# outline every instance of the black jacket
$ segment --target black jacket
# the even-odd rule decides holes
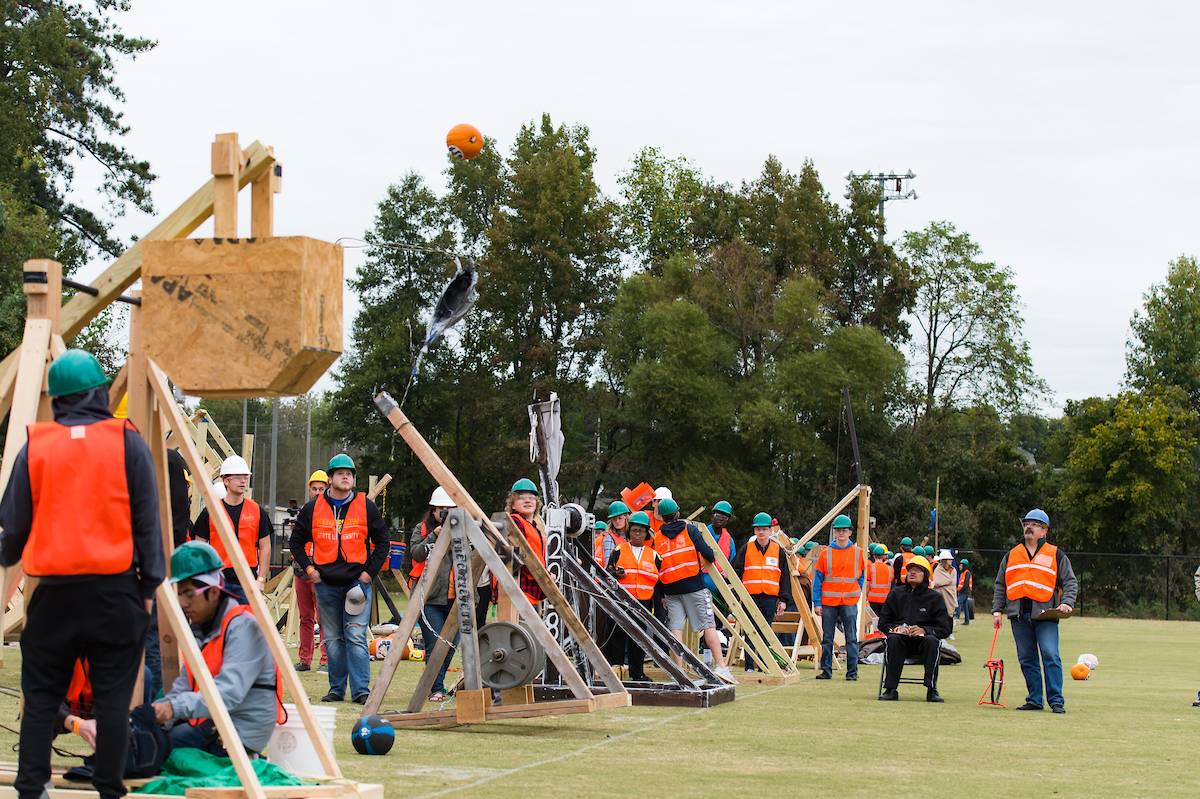
[[[879,629],[885,633],[902,624],[921,626],[926,634],[941,639],[947,638],[953,630],[953,623],[941,594],[928,588],[926,584],[915,587],[907,584],[892,588],[885,602],[879,620]]]
[[[160,528],[158,491],[149,447],[137,432],[128,427],[124,432],[125,472],[131,508],[131,533],[135,549],[131,573],[136,573],[142,598],[151,598],[165,576]],[[27,442],[15,456],[11,477],[0,504],[0,563],[9,567],[20,561],[30,533],[34,510],[29,475]],[[52,399],[54,421],[67,426],[86,425],[110,418],[107,387],[102,386],[91,390]],[[108,578],[102,575],[42,576],[41,581],[47,584],[66,583]],[[81,541],[86,540],[90,530],[64,531],[75,535]]]
[[[683,520],[677,519],[663,524],[661,534],[669,539],[673,539],[684,532],[685,528],[690,539],[698,554],[704,561],[713,562],[715,557],[713,551],[707,544],[698,530],[692,525]],[[676,595],[694,592],[700,590],[706,590],[704,579],[705,571],[701,562],[701,569],[699,573],[671,583],[663,583],[663,593],[670,595]]]
[[[365,498],[367,527],[367,563],[348,563],[340,553],[337,561],[327,564],[315,565],[323,582],[337,586],[351,585],[364,570],[373,578],[378,574],[389,555],[390,537],[388,527],[374,502]],[[316,502],[327,502],[326,493],[308,502],[298,513],[289,541],[289,547],[295,561],[303,571],[311,564],[312,560],[305,551],[305,545],[312,540],[312,514]],[[352,492],[349,501],[354,501],[356,492]]]

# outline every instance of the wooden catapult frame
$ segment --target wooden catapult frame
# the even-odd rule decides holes
[[[401,644],[390,648],[363,712],[379,714],[402,654],[403,642],[408,640],[424,607],[429,588],[453,546],[459,551],[455,562],[467,564],[467,569],[455,569],[455,593],[447,620],[433,648],[428,641],[425,667],[405,711],[381,714],[395,726],[407,727],[478,723],[495,720],[585,712],[630,705],[630,695],[525,537],[508,525],[506,539],[389,395],[382,393],[375,398],[376,405],[436,481],[457,504],[444,525],[449,528],[437,540],[427,558],[424,572],[413,588],[406,611],[394,638]],[[492,692],[481,683],[479,644],[474,627],[474,591],[479,566],[486,567],[497,581],[499,616],[503,621],[521,621],[569,686],[573,700],[534,702],[533,685],[522,685],[501,692],[501,706],[492,705]],[[555,609],[609,693],[594,693],[520,588],[509,567],[516,560],[524,565]],[[461,631],[459,649],[462,658],[464,686],[456,693],[456,708],[423,712],[424,702],[452,641]]]
[[[0,418],[7,413],[9,422],[0,477],[0,489],[7,485],[16,453],[26,441],[27,424],[52,418],[46,382],[49,363],[66,349],[65,341],[73,337],[141,276],[142,242],[186,237],[212,215],[216,237],[237,237],[237,192],[246,185],[252,186],[252,236],[272,236],[274,193],[278,191],[280,170],[271,149],[256,142],[243,151],[237,145],[237,134],[219,134],[213,148],[213,178],[115,261],[85,290],[61,305],[61,265],[45,259],[26,262],[27,320],[21,346],[0,363]],[[180,655],[201,692],[242,786],[222,793],[254,799],[328,796],[354,793],[359,796],[382,797],[381,786],[357,786],[346,781],[315,717],[311,705],[226,514],[216,513],[212,517],[285,688],[303,722],[324,774],[304,776],[327,781],[325,785],[265,788],[259,781],[177,599],[175,587],[166,580],[156,591],[164,685],[169,685],[179,673]],[[170,431],[193,475],[206,475],[206,462],[172,394],[166,372],[146,354],[139,299],[135,295],[130,321],[130,353],[115,387],[128,393],[128,416],[150,446],[158,487],[163,549],[168,568],[173,546],[166,437]],[[4,598],[6,608],[23,583],[26,597],[37,587],[34,578],[24,578],[19,565],[4,570]],[[207,479],[194,481],[208,508],[218,508],[220,503]],[[233,155],[232,166],[218,167],[218,151]],[[94,791],[78,790],[69,795],[94,796]],[[21,612],[19,599],[11,612]]]

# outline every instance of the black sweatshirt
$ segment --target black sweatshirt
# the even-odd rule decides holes
[[[305,550],[305,545],[312,541],[312,515],[316,502],[328,502],[327,490],[304,506],[297,515],[289,541],[289,547],[295,561],[303,572],[311,563],[318,571],[322,581],[331,585],[342,586],[351,585],[364,570],[372,579],[378,574],[389,555],[390,537],[388,528],[377,506],[370,499],[364,498],[367,524],[367,543],[368,555],[366,564],[346,562],[340,549],[337,561],[327,564],[314,564]],[[342,508],[346,507],[355,500],[357,492],[352,491]]]
[[[907,583],[892,588],[879,615],[879,629],[885,633],[902,624],[921,626],[926,634],[941,639],[947,638],[953,630],[953,623],[941,593],[927,587],[928,576],[919,587]]]
[[[136,574],[143,599],[150,599],[165,577],[160,527],[157,485],[149,447],[137,432],[128,427],[124,432],[125,472],[131,508],[131,534],[133,539],[134,557],[130,573]],[[27,442],[15,457],[10,480],[0,504],[0,564],[11,566],[20,561],[31,530],[34,509],[29,474]],[[107,386],[102,386],[91,390],[52,399],[54,421],[67,426],[86,425],[110,418]],[[45,584],[61,584],[106,578],[110,575],[52,575],[40,578]],[[86,541],[91,530],[66,530],[62,534],[74,536],[80,543]],[[79,497],[78,502],[87,502],[87,497]]]

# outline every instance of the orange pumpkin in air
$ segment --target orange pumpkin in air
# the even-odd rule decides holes
[[[463,123],[453,126],[448,133],[446,139],[447,148],[452,156],[459,159],[470,160],[479,155],[484,146],[484,138],[482,133],[473,125]]]

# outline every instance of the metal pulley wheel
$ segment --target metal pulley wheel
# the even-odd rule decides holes
[[[480,658],[480,671],[482,683],[487,687],[502,690],[528,684],[545,668],[545,651],[528,629],[521,625],[502,621],[483,625],[478,632],[478,643]]]

